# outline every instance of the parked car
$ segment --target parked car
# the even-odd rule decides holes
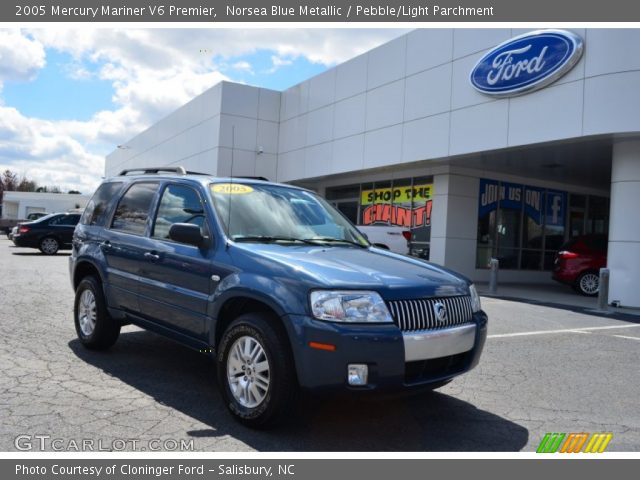
[[[17,225],[13,227],[8,231],[7,236],[9,240],[13,240],[14,237],[17,233],[18,229],[18,225]]]
[[[368,241],[378,247],[386,249],[400,254],[409,255],[409,242],[411,239],[411,231],[407,228],[397,226],[381,225],[358,225],[357,227],[360,232],[366,235]]]
[[[29,214],[28,213],[26,220],[27,221],[33,221],[47,215],[46,213],[42,212],[33,212]],[[9,228],[7,228],[7,236],[9,240],[13,240],[13,235],[17,232],[19,224],[21,223],[19,223],[14,226]]]
[[[157,332],[213,357],[225,405],[239,421],[252,427],[266,427],[287,415],[299,388],[314,391],[330,390],[372,392],[397,389],[434,389],[477,365],[486,338],[487,318],[475,289],[468,279],[443,267],[374,247],[344,216],[321,197],[306,189],[251,179],[223,179],[187,173],[181,167],[124,172],[103,182],[88,204],[75,231],[69,264],[71,282],[75,291],[74,322],[79,341],[89,349],[106,349],[116,342],[123,324],[130,323]]]
[[[19,247],[23,247],[38,248],[43,254],[52,255],[63,249],[67,249],[71,248],[74,229],[80,218],[80,214],[76,213],[54,213],[40,218],[34,221],[20,224],[12,239],[15,245]]]
[[[552,278],[557,281],[570,285],[580,294],[588,296],[596,296],[599,291],[599,270],[607,265],[607,237],[603,235],[586,235],[573,238],[560,247],[555,259]]]

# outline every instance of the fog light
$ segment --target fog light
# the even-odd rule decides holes
[[[360,386],[367,385],[368,379],[368,366],[365,364],[348,364],[348,384],[354,386]]]

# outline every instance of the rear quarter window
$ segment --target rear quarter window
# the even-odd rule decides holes
[[[103,224],[106,215],[106,211],[111,200],[115,196],[122,186],[122,182],[109,182],[101,184],[87,205],[81,218],[80,223],[86,225],[94,225]]]

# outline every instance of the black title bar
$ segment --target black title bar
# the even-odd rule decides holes
[[[520,0],[326,0],[114,0],[11,0],[0,2],[0,21],[5,22],[203,22],[207,23],[230,22],[636,22],[640,21],[640,3],[627,0],[594,1]]]

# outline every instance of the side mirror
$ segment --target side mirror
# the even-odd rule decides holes
[[[177,242],[188,244],[200,247],[204,242],[205,239],[202,234],[199,226],[197,225],[186,223],[176,223],[171,225],[169,232],[169,238]]]

